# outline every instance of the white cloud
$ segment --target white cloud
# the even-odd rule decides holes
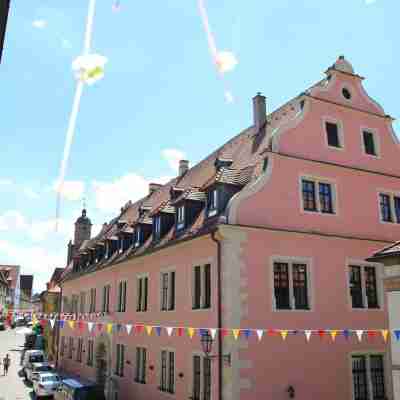
[[[35,246],[18,245],[9,241],[0,240],[0,253],[2,260],[7,263],[21,265],[22,273],[25,274],[34,274],[34,291],[37,292],[45,289],[45,285],[49,280],[55,267],[64,267],[66,261],[64,252],[49,252],[45,247]]]
[[[172,169],[176,172],[178,172],[179,168],[179,161],[185,159],[186,157],[185,153],[177,149],[163,149],[162,154],[163,158],[167,161],[171,169]]]
[[[82,181],[64,181],[64,183],[60,191],[60,186],[58,182],[53,183],[53,190],[56,192],[62,192],[60,193],[62,197],[68,200],[73,201],[81,200],[83,196],[85,188],[85,183]]]
[[[4,186],[12,185],[14,182],[10,179],[0,179],[0,185],[6,185]]]
[[[32,26],[35,28],[40,29],[45,29],[43,28],[47,27],[47,21],[43,19],[37,19],[32,22]]]
[[[105,182],[93,181],[92,184],[95,194],[95,199],[96,207],[103,212],[118,212],[122,206],[126,204],[130,200],[134,202],[148,194],[149,186],[149,182],[160,183],[165,183],[172,178],[168,177],[162,177],[152,180],[148,180],[142,176],[134,173],[130,173],[119,178],[112,182]]]
[[[376,0],[365,0],[366,4],[368,5],[372,4],[376,2]]]
[[[39,199],[40,197],[38,193],[31,188],[29,187],[23,189],[23,194],[24,192],[25,196],[31,199]]]
[[[28,232],[31,237],[33,241],[38,242],[43,241],[51,234],[52,237],[59,236],[69,238],[73,238],[74,229],[74,225],[73,220],[59,219],[57,225],[57,231],[56,228],[56,219],[43,220],[43,221],[34,222],[29,226]]]
[[[26,229],[28,226],[24,216],[18,211],[16,210],[10,210],[3,213],[5,214],[0,215],[0,231],[6,231]]]

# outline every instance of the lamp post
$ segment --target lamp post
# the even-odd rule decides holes
[[[215,358],[221,357],[224,361],[226,363],[230,366],[231,364],[231,354],[223,355],[220,354],[216,355],[211,355],[213,343],[213,339],[207,330],[206,332],[202,332],[200,340],[201,340],[202,349],[205,355],[205,357],[211,360]]]

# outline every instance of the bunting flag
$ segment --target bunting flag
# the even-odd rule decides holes
[[[59,320],[59,326],[62,330],[64,328],[64,324],[65,324],[64,320]]]
[[[323,339],[325,335],[326,331],[325,333],[325,330],[318,330],[318,334],[321,339]]]
[[[396,340],[400,340],[400,330],[394,330],[394,335],[395,333]]]
[[[143,331],[144,327],[144,325],[138,324],[136,325],[135,326],[135,330],[137,334],[139,334]]]
[[[54,329],[55,323],[55,319],[50,319],[51,330],[52,329]]]
[[[178,336],[181,337],[182,337],[184,329],[182,327],[178,327],[177,331],[178,329]]]
[[[381,332],[384,342],[387,342],[389,331],[387,330],[381,330]]]
[[[98,323],[97,326],[99,332],[102,330],[103,326],[103,324],[102,323]]]
[[[337,334],[337,330],[331,330],[330,333],[333,343],[334,342],[336,338]]]
[[[189,337],[192,339],[194,335],[195,331],[195,329],[191,327],[188,327],[187,330]]]
[[[251,330],[249,329],[245,329],[243,330],[242,330],[245,337],[247,340],[251,335]]]
[[[71,329],[74,329],[75,323],[75,321],[71,320],[70,321],[69,319],[68,324]]]
[[[343,330],[343,336],[344,336],[346,340],[348,340],[351,334],[351,333],[348,329],[344,329],[346,330]]]
[[[232,333],[235,340],[237,340],[239,337],[240,333],[240,329],[232,329]]]
[[[312,331],[310,330],[306,330],[304,331],[306,338],[307,342],[309,342],[311,337]]]
[[[368,330],[367,333],[367,337],[370,339],[374,339],[372,338],[376,337],[377,332],[372,330]]]
[[[283,340],[287,340],[286,339],[288,335],[288,330],[280,330],[280,334]]]
[[[157,336],[160,336],[161,334],[161,330],[162,330],[161,326],[156,326],[155,328]]]
[[[112,333],[113,325],[112,323],[107,323],[106,327],[107,333],[111,334]]]
[[[173,332],[173,329],[175,328],[171,327],[166,327],[166,329],[168,336],[171,336]]]
[[[153,327],[152,326],[148,326],[148,325],[144,328],[146,328],[146,331],[149,337],[151,335]]]
[[[91,332],[92,332],[92,331],[94,324],[93,322],[89,322],[87,323],[88,327],[88,331]]]
[[[229,336],[229,330],[224,328],[222,328],[221,331],[221,336],[224,337]]]
[[[127,335],[128,334],[129,336],[132,330],[133,325],[131,324],[126,324]]]
[[[269,336],[275,336],[276,335],[276,331],[273,329],[268,329],[268,331],[267,331]]]
[[[211,328],[210,330],[210,334],[213,340],[215,339],[217,330],[215,328]]]
[[[364,331],[365,330],[356,330],[356,334],[359,342],[363,341],[362,340],[362,338]]]
[[[257,336],[259,341],[261,341],[263,336],[264,331],[262,329],[258,329],[256,330]]]

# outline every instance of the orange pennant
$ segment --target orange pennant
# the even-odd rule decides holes
[[[333,341],[335,341],[337,334],[337,330],[331,330],[330,333],[332,340]]]
[[[288,330],[280,330],[280,334],[283,340],[286,340],[288,334]]]
[[[193,338],[195,331],[195,329],[191,327],[187,328],[187,331],[190,338]]]
[[[150,336],[152,332],[153,327],[151,326],[146,325],[145,329],[146,329],[147,334]]]
[[[238,338],[240,333],[240,329],[232,329],[232,332],[235,340],[239,339]]]
[[[387,330],[382,330],[381,333],[384,340],[384,342],[386,342],[388,338],[389,331]]]

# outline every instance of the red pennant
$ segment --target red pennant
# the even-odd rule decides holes
[[[277,333],[277,331],[273,329],[268,329],[267,332],[268,335],[271,336],[275,336]]]
[[[324,335],[325,337],[326,332],[323,330],[318,330],[318,334],[321,339],[323,339]]]
[[[221,333],[222,337],[225,337],[229,335],[229,330],[227,329],[223,329],[225,328],[221,329]]]
[[[47,322],[45,319],[42,319],[40,322],[41,326],[44,327],[46,326]]]
[[[78,324],[78,329],[82,331],[84,328],[84,323],[81,321],[79,321]]]
[[[183,328],[182,327],[178,327],[177,332],[177,333],[180,338],[183,334]]]
[[[368,331],[367,332],[367,337],[370,339],[374,339],[372,338],[376,337],[377,332],[375,331],[370,330]]]
[[[141,325],[135,325],[135,330],[137,333],[141,333],[143,331],[143,327],[145,326]]]
[[[103,324],[102,323],[98,323],[97,326],[98,331],[101,331],[103,327]]]

